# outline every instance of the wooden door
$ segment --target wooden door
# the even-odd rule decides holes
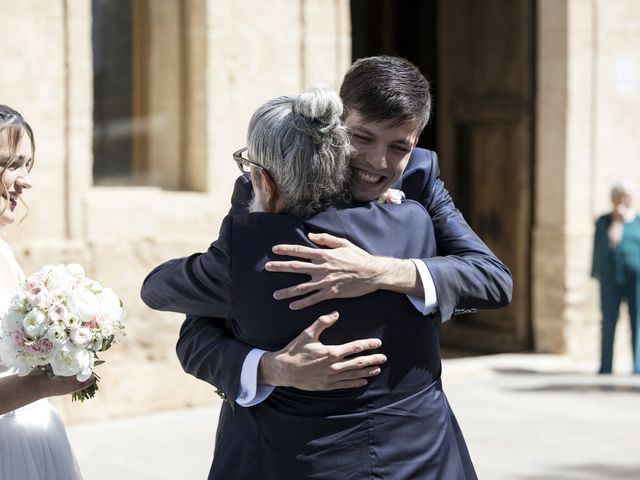
[[[438,2],[438,80],[436,121],[438,129],[437,146],[444,181],[459,208],[472,228],[511,269],[514,281],[513,303],[508,308],[457,317],[443,327],[443,345],[487,351],[514,351],[531,348],[530,307],[530,255],[532,211],[533,108],[534,102],[534,20],[535,0],[448,0]]]

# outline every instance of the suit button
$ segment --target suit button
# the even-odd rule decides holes
[[[227,401],[227,396],[221,389],[217,388],[216,388],[215,392],[219,397],[225,401]]]

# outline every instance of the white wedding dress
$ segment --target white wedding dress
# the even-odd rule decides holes
[[[63,424],[55,408],[44,398],[16,410],[0,416],[0,480],[73,480],[82,479],[69,442]],[[0,239],[0,254],[17,278],[24,278],[24,275],[7,243]],[[0,315],[2,316],[8,311],[10,300],[14,293],[0,287]],[[0,363],[0,378],[15,374]]]

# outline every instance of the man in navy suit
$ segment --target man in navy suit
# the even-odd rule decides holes
[[[378,290],[387,290],[406,294],[423,314],[437,316],[442,323],[455,313],[475,308],[499,308],[511,302],[512,281],[509,271],[471,230],[455,207],[439,176],[438,162],[435,152],[415,147],[419,135],[429,119],[431,104],[428,83],[416,67],[405,60],[395,57],[380,56],[358,60],[347,72],[340,91],[346,110],[346,122],[352,132],[352,143],[358,154],[352,160],[351,192],[360,201],[376,199],[390,187],[401,189],[407,198],[415,200],[426,208],[434,223],[438,256],[426,259],[395,259],[373,256],[345,240],[324,234],[309,235],[311,240],[328,248],[318,251],[295,246],[282,246],[277,250],[280,254],[315,256],[312,264],[269,262],[266,267],[274,271],[297,271],[312,275],[312,280],[295,287],[283,288],[277,295],[283,299],[313,291],[318,291],[291,303],[294,308],[302,308],[324,299],[354,297]],[[360,386],[379,371],[386,358],[378,353],[363,355],[365,351],[379,347],[381,339],[373,338],[356,340],[343,345],[331,345],[319,341],[320,334],[336,320],[322,317],[284,348],[273,352],[264,352],[238,340],[227,328],[222,318],[189,316],[183,325],[177,347],[178,356],[185,371],[215,386],[217,394],[230,403],[231,407],[254,405],[265,399],[275,386],[291,386],[307,390],[327,390]],[[236,183],[230,214],[239,214],[247,211],[252,192],[249,177],[241,176]]]
[[[310,232],[328,232],[371,254],[388,257],[431,259],[438,253],[433,222],[422,205],[411,200],[395,205],[349,200],[343,195],[347,188],[349,140],[346,127],[341,123],[342,105],[336,93],[318,87],[295,97],[277,97],[259,108],[249,122],[248,148],[234,156],[238,164],[249,168],[255,193],[251,208],[254,213],[226,216],[218,237],[207,252],[165,262],[149,274],[142,288],[142,299],[152,308],[196,315],[214,315],[225,319],[236,339],[269,351],[284,347],[328,307],[340,311],[341,321],[323,333],[326,343],[344,344],[363,334],[385,339],[380,352],[390,359],[388,365],[359,388],[314,392],[285,387],[276,389],[256,407],[232,410],[229,402],[223,405],[216,441],[216,450],[209,478],[267,479],[314,478],[476,479],[462,435],[442,390],[437,317],[421,315],[404,295],[379,289],[357,298],[336,299],[298,311],[274,300],[271,292],[297,280],[297,274],[271,274],[263,267],[277,256],[271,251],[273,244],[304,245],[308,250],[320,251],[307,237]]]

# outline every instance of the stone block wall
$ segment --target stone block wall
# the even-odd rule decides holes
[[[91,3],[85,0],[25,1],[0,0],[0,21],[6,74],[0,75],[0,101],[21,110],[35,131],[37,151],[32,177],[34,188],[23,196],[31,208],[23,223],[6,228],[7,239],[27,275],[48,263],[81,263],[89,276],[113,288],[122,297],[127,311],[127,336],[103,357],[108,362],[97,370],[102,379],[96,399],[74,406],[68,398],[53,399],[67,422],[96,419],[220,401],[211,387],[183,373],[174,351],[182,316],[149,311],[139,298],[139,288],[146,274],[163,260],[205,250],[217,234],[218,227],[229,206],[229,200],[238,170],[230,154],[245,143],[246,126],[254,109],[272,96],[298,93],[311,83],[322,82],[336,88],[350,62],[349,3],[345,0],[280,0],[269,2],[254,0],[189,0],[192,11],[205,12],[206,60],[192,63],[194,77],[202,74],[206,91],[198,94],[206,103],[206,138],[188,140],[201,142],[204,155],[199,173],[203,192],[166,191],[153,187],[94,187],[92,178],[93,86],[91,31]]]

